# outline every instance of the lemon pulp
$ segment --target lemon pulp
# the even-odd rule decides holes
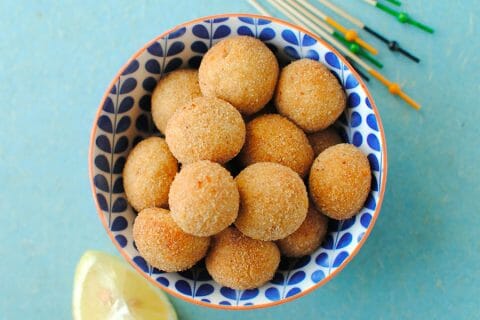
[[[108,254],[96,251],[87,251],[81,258],[77,266],[74,280],[73,303],[73,316],[75,320],[98,319],[120,319],[124,320],[131,319],[154,319],[177,320],[175,311],[163,292],[153,287],[144,279],[128,266],[117,258]]]

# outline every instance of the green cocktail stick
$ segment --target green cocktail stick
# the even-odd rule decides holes
[[[411,18],[408,13],[404,12],[399,12],[383,4],[378,2],[375,0],[365,0],[363,1],[381,10],[397,18],[397,20],[401,23],[406,23],[414,26],[420,29],[429,33],[434,33],[434,29]]]

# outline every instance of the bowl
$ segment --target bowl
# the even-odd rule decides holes
[[[385,136],[378,111],[362,79],[341,55],[317,36],[299,27],[276,18],[247,14],[223,14],[198,19],[182,24],[162,34],[147,44],[131,57],[112,80],[100,104],[92,129],[89,156],[89,167],[91,186],[99,217],[111,239],[125,259],[150,282],[171,294],[192,303],[210,307],[228,309],[247,309],[271,306],[287,302],[304,295],[321,286],[338,274],[356,255],[370,233],[379,214],[386,184],[387,166],[387,156]],[[136,214],[127,202],[122,181],[122,170],[129,152],[136,143],[151,135],[160,135],[153,125],[150,113],[150,100],[152,91],[161,75],[178,68],[189,67],[197,68],[205,52],[218,41],[236,35],[245,35],[257,37],[269,46],[283,65],[290,61],[304,57],[320,61],[326,65],[337,78],[347,93],[347,108],[336,123],[345,140],[360,148],[368,157],[372,171],[372,189],[365,204],[358,214],[347,220],[330,222],[327,236],[322,245],[313,254],[297,259],[282,259],[279,269],[272,280],[260,288],[249,290],[235,290],[219,285],[210,278],[202,262],[188,271],[176,273],[166,273],[150,266],[137,250],[132,235],[132,227]]]

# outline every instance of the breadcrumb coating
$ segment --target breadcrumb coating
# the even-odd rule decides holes
[[[240,209],[235,225],[240,231],[251,238],[265,241],[272,240],[277,240],[285,237],[292,233],[299,228],[306,216],[308,208],[308,198],[306,188],[302,180],[297,173],[285,166],[275,163],[264,162],[251,165],[246,168],[235,178],[240,195]]]
[[[274,99],[275,105],[279,113],[287,117],[294,122],[306,132],[314,132],[327,128],[337,119],[344,109],[346,104],[346,98],[344,90],[337,80],[322,63],[308,59],[302,59],[294,62],[282,69],[276,90]]]
[[[370,190],[371,180],[371,171],[367,157],[358,149],[353,145],[344,143],[333,146],[322,152],[315,160],[312,166],[309,178],[309,186],[310,196],[320,211],[331,218],[339,220],[349,218],[356,214],[363,206]]]
[[[280,261],[280,253],[278,248],[274,242],[255,240],[244,235],[235,228],[229,227],[214,237],[205,261],[207,270],[215,281],[224,286],[240,290],[256,288],[273,278]]]
[[[230,160],[240,152],[245,140],[245,124],[239,112],[231,105],[227,102],[216,98],[206,97],[198,97],[177,110],[167,123],[166,136],[166,141],[174,156],[183,164],[191,163],[201,160],[208,160],[223,164]]]
[[[201,96],[200,86],[198,80],[198,70],[190,69],[179,69],[169,73],[164,77],[160,79],[152,94],[151,110],[153,121],[160,132],[165,133],[167,123],[170,118],[178,108],[186,104],[195,98]]]
[[[177,160],[173,156],[168,147],[164,139],[157,137],[150,137],[140,142],[133,148],[128,156],[123,172],[123,182],[124,188],[128,201],[137,212],[149,207],[165,207],[168,202],[168,195],[170,187],[178,168]]]
[[[177,174],[171,186],[169,196],[169,204],[172,216],[175,221],[183,231],[196,236],[208,236],[213,235],[221,231],[234,222],[237,216],[239,207],[239,193],[235,182],[233,178],[227,170],[218,164],[207,160],[204,160],[183,166],[182,170]]]
[[[273,96],[279,73],[279,67],[275,56],[263,42],[252,37],[244,36],[235,36],[223,40],[214,45],[203,57],[199,70],[199,81],[201,90],[204,96],[218,97],[229,102],[245,115],[253,114],[263,108]]]
[[[210,242],[210,237],[199,237],[188,234],[182,231],[175,223],[169,211],[165,209],[157,208],[149,208],[141,211],[135,220],[133,227],[133,238],[140,253],[145,260],[153,266],[161,270],[168,272],[173,272],[185,270],[191,267],[206,255]]]

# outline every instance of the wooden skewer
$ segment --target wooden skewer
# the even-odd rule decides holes
[[[248,0],[249,4],[253,7],[261,14],[265,16],[272,16],[255,0]]]
[[[378,54],[378,50],[368,43],[362,39],[360,37],[357,32],[353,29],[349,29],[344,26],[311,4],[305,0],[298,0],[296,1],[323,20],[331,26],[340,31],[344,36],[346,40],[351,41],[356,43],[362,47],[366,50],[375,55]]]
[[[388,88],[391,94],[397,95],[412,107],[417,110],[420,109],[420,105],[405,93],[402,90],[398,84],[391,81],[370,66],[348,50],[345,46],[329,34],[317,26],[307,19],[297,11],[286,3],[275,0],[266,0],[270,3],[288,18],[295,23],[313,31],[329,42],[345,55],[349,57],[370,74]]]
[[[374,58],[361,48],[358,44],[348,40],[342,34],[337,32],[331,27],[304,8],[300,6],[292,0],[283,0],[282,3],[292,10],[300,12],[304,16],[308,18],[309,22],[314,23],[325,31],[339,40],[349,47],[349,50],[358,55],[368,60],[376,66],[383,69],[383,64]]]
[[[340,16],[349,21],[353,24],[369,33],[377,38],[387,45],[390,50],[395,52],[399,52],[413,61],[419,63],[420,59],[401,47],[399,43],[394,40],[390,40],[382,35],[381,34],[365,24],[360,20],[350,15],[346,11],[327,0],[318,0],[321,4],[325,6]]]

